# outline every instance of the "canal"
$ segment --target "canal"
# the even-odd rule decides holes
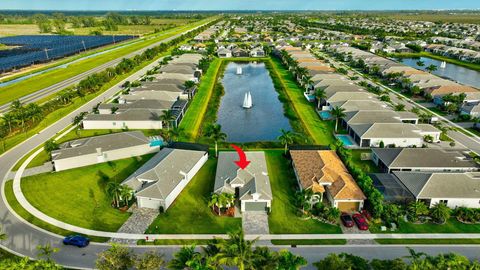
[[[432,72],[433,74],[456,81],[463,84],[473,86],[480,89],[480,72],[450,63],[446,63],[446,68],[441,68],[442,61],[426,57],[422,57],[420,58],[402,58],[401,61],[402,63],[415,68],[425,70],[427,66],[434,64],[433,65],[437,66],[437,70]],[[417,63],[419,60],[424,62],[424,66],[418,66]]]
[[[227,134],[227,141],[243,143],[247,142],[270,141],[276,141],[280,133],[280,129],[291,130],[289,120],[284,115],[283,105],[278,98],[278,94],[274,87],[272,80],[264,63],[238,63],[232,62],[227,65],[222,81],[225,93],[221,100],[216,122],[222,126],[222,131]],[[248,109],[243,108],[244,97],[247,92],[250,92],[253,106]],[[238,68],[242,68],[242,74],[237,74]]]

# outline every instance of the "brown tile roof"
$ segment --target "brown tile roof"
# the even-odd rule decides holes
[[[414,69],[411,69],[404,71],[403,74],[404,75],[406,76],[416,74],[427,74],[427,72],[420,70]]]
[[[302,51],[302,48],[301,47],[285,46],[281,48],[282,50],[289,51]]]
[[[424,90],[425,93],[429,93],[433,96],[442,94],[457,93],[475,92],[479,91],[472,87],[458,84],[454,84],[452,85],[447,85],[431,87]]]
[[[308,70],[325,71],[334,71],[334,69],[329,66],[310,66],[306,67],[307,69]]]
[[[323,192],[324,190],[323,185],[326,185],[329,192],[334,199],[341,200],[351,199],[356,200],[364,200],[365,196],[336,153],[331,150],[323,150],[319,151],[313,150],[292,150],[290,152],[300,183],[304,189],[310,188],[315,192]]]

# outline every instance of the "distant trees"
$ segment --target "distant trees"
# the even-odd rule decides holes
[[[37,14],[33,16],[33,18],[39,29],[41,33],[50,33],[52,30],[52,25],[49,19],[46,15],[42,14]]]

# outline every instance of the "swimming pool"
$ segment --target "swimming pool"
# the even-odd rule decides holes
[[[351,140],[350,136],[346,135],[336,135],[337,138],[342,142],[344,146],[350,146],[357,145]]]
[[[332,119],[332,116],[330,111],[323,111],[319,112],[320,117],[324,120],[327,120]]]

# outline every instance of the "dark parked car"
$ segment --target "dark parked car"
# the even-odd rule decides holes
[[[354,222],[352,218],[349,214],[345,213],[342,213],[340,217],[340,218],[342,222],[345,227],[352,227],[354,226]]]
[[[79,247],[85,247],[89,245],[90,239],[86,237],[78,235],[73,235],[69,236],[66,236],[63,241],[63,244],[66,245],[71,245]]]
[[[357,226],[360,230],[368,230],[368,224],[366,220],[360,213],[357,213],[352,216]]]

